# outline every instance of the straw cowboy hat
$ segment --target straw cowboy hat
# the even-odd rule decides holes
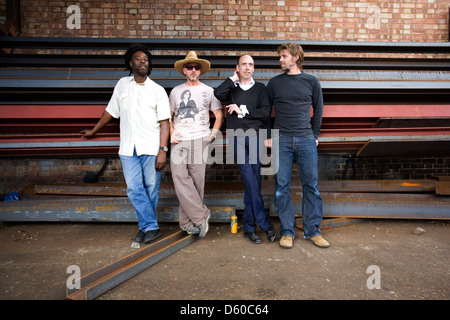
[[[198,58],[196,53],[194,52],[196,51],[189,51],[185,59],[175,62],[174,67],[180,74],[185,75],[183,72],[183,68],[185,65],[192,64],[197,64],[201,65],[201,68],[200,75],[202,75],[208,72],[210,68],[210,62],[206,60]]]

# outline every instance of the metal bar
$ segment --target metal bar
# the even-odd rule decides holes
[[[437,157],[446,157],[450,156],[450,136],[446,137],[439,137],[420,137],[400,139],[394,139],[392,136],[391,139],[369,139],[361,149],[357,151],[356,155],[359,157],[389,157],[393,156],[408,157],[428,157],[432,156]]]
[[[81,91],[87,88],[94,90],[107,90],[112,91],[117,83],[117,79],[70,79],[66,80],[56,79],[0,79],[0,85],[3,91],[17,88],[29,90],[37,89],[41,90],[50,88],[59,90],[68,89]],[[322,90],[334,90],[338,89],[355,90],[406,90],[450,90],[450,85],[448,81],[425,81],[420,79],[416,81],[348,81],[320,80]],[[153,78],[157,83],[167,89],[173,88],[181,82],[179,79],[157,79]],[[214,88],[219,86],[223,81],[223,79],[215,79],[205,76],[201,81]],[[267,85],[269,80],[261,78],[261,82]]]
[[[35,105],[31,104],[25,105],[8,104],[4,105],[0,105],[0,112],[3,119],[57,119],[99,119],[106,107],[106,104],[96,105],[84,105],[80,104],[74,105]]]
[[[303,66],[306,69],[363,70],[437,70],[441,71],[450,70],[450,59],[442,58],[429,59],[425,58],[392,58],[380,57],[372,58],[350,57],[308,57],[305,58]],[[114,55],[95,55],[73,54],[9,54],[0,56],[0,67],[61,67],[66,68],[70,67],[77,68],[75,67],[114,68],[123,68],[123,56],[118,54]],[[213,56],[207,55],[201,57],[210,61],[213,68],[234,68],[236,64],[236,56],[232,55],[220,56]],[[179,55],[156,56],[155,54],[152,58],[152,64],[153,68],[172,68],[175,61],[179,60],[185,56]],[[255,64],[258,69],[274,69],[279,68],[279,64],[278,57],[274,56],[269,57],[254,55]]]
[[[324,106],[323,117],[336,118],[342,117],[344,115],[348,118],[368,118],[391,117],[448,117],[450,114],[450,104],[446,104],[438,105],[439,104],[434,105],[426,104],[422,105],[414,104],[400,104],[396,105],[390,104],[374,104],[372,105],[364,104],[350,105],[352,104],[338,105],[329,104]]]
[[[156,39],[134,38],[62,38],[40,37],[11,37],[1,36],[0,41],[4,47],[21,48],[45,48],[60,49],[64,48],[89,49],[102,49],[107,48],[121,50],[126,50],[132,44],[138,42],[146,45],[153,50],[168,50],[172,49],[178,51],[195,49],[198,50],[213,50],[226,51],[233,50],[256,51],[271,51],[275,52],[281,42],[277,40],[222,40],[200,39]],[[322,52],[375,52],[408,53],[450,53],[450,43],[442,42],[391,42],[325,41],[296,41],[302,46],[305,51]]]
[[[40,184],[34,186],[34,193],[39,194],[68,195],[76,195],[105,196],[123,197],[127,196],[126,189],[126,184],[59,184],[55,185],[47,184]]]
[[[327,229],[331,228],[344,226],[348,225],[361,223],[370,221],[369,219],[365,219],[345,218],[331,218],[329,219],[323,219],[319,227],[319,229]],[[297,219],[296,220],[296,227],[300,229],[303,229],[302,220],[303,219],[299,218]]]
[[[377,192],[386,193],[434,193],[435,189],[436,181],[428,179],[415,179],[411,180],[351,180],[347,181],[337,180],[322,180],[318,182],[320,192],[357,192],[361,193],[366,192],[373,193]],[[34,193],[42,195],[52,195],[101,196],[122,197],[126,197],[126,184],[118,184],[114,183],[106,184],[75,184],[38,184],[34,186]],[[242,182],[223,182],[219,185],[215,182],[206,181],[205,188],[208,192],[204,195],[207,197],[214,195],[234,194],[237,198],[244,195],[244,188]],[[175,197],[175,193],[173,183],[165,181],[161,183],[160,199],[171,198]],[[263,195],[274,195],[274,181],[262,181],[262,191]],[[302,189],[301,181],[291,181],[291,190],[298,191]]]
[[[406,127],[410,128],[417,127],[446,127],[450,126],[450,117],[415,117],[411,118],[403,117],[388,117],[386,118],[382,117],[377,120],[373,125],[374,128],[391,128]]]
[[[366,120],[371,118],[375,119],[382,118],[409,118],[419,120],[423,118],[448,118],[450,114],[450,104],[399,104],[395,105],[389,104],[375,104],[371,105],[365,104],[348,104],[344,105],[340,104],[324,104],[323,118],[338,119],[348,121],[353,121],[356,119],[361,119]],[[98,104],[84,105],[80,104],[74,105],[67,104],[57,105],[41,105],[29,104],[25,105],[11,104],[0,105],[0,111],[2,118],[15,119],[98,119],[106,108],[106,104]]]
[[[410,136],[443,135],[448,135],[450,138],[450,125],[445,127],[426,127],[404,128],[355,128],[333,129],[322,129],[320,134],[324,137],[333,136],[339,137],[340,136],[356,136],[360,137],[365,136],[369,137],[382,136]],[[450,121],[450,117],[448,120]]]
[[[91,147],[82,147],[60,148],[31,148],[9,149],[8,148],[2,149],[0,147],[0,156],[6,158],[10,157],[14,158],[19,157],[46,157],[53,156],[57,157],[62,156],[73,156],[78,158],[83,157],[90,157],[90,159],[93,155],[100,156],[117,156],[119,147],[98,146],[93,146]]]
[[[81,289],[72,289],[66,288],[66,298],[74,300],[92,300],[141,272],[179,250],[195,241],[196,237],[192,235],[188,235],[181,230],[154,243],[109,265],[101,268],[83,277],[76,283]]]
[[[323,217],[369,218],[404,219],[442,219],[446,220],[450,219],[450,198],[433,195],[423,194],[384,194],[362,193],[345,193],[321,192],[323,203]],[[298,217],[302,217],[302,198],[301,193],[297,192],[292,198],[292,203],[294,211]],[[276,215],[273,204],[270,205],[270,215]]]
[[[22,221],[26,222],[39,221],[69,221],[73,222],[77,221],[88,222],[137,222],[137,218],[135,210],[128,198],[124,197],[118,198],[84,198],[74,197],[68,198],[67,197],[56,199],[39,199],[0,203],[0,221]],[[234,202],[220,198],[205,202],[211,212],[210,222],[229,222],[231,217],[235,211]],[[158,222],[174,222],[178,221],[178,216],[179,204],[177,199],[164,200],[159,201],[156,214]]]
[[[450,181],[437,181],[436,184],[436,194],[439,195],[450,195]]]
[[[321,191],[325,217],[374,218],[450,219],[450,198],[442,197],[432,194],[414,194],[408,193],[398,194],[386,192],[380,193],[367,192],[369,193],[353,192],[351,187],[348,192],[333,192]],[[0,203],[0,220],[7,221],[78,221],[100,221],[105,222],[128,221],[137,221],[134,209],[126,197],[121,198],[106,198],[88,199],[70,198],[63,200],[26,200]],[[205,203],[212,211],[212,221],[227,222],[234,211],[244,209],[244,193],[239,191],[232,193],[210,193],[205,196]],[[178,206],[177,198],[168,196],[160,200],[158,208],[158,219],[166,221],[174,221]],[[291,192],[295,212],[301,215],[302,190],[299,183],[293,184]],[[416,188],[432,192],[432,186],[425,184],[404,182],[403,186],[394,187],[390,190],[402,190],[408,192],[407,190]],[[263,192],[264,203],[273,215],[273,190],[264,185]],[[327,189],[332,189],[333,185],[329,184]],[[339,181],[343,184],[348,182]]]
[[[375,140],[381,138],[384,140],[438,140],[450,140],[450,127],[419,127],[417,128],[359,128],[329,129],[325,128],[321,130],[321,134],[319,138],[319,142],[350,142]],[[65,134],[47,134],[14,135],[0,135],[0,148],[34,148],[61,147],[106,146],[119,146],[119,133],[100,133],[95,138],[89,139],[83,139],[80,134],[67,133]]]

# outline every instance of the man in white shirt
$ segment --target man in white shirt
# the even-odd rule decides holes
[[[148,243],[161,235],[156,217],[156,211],[159,195],[161,176],[161,171],[165,164],[169,133],[170,108],[168,98],[164,88],[157,84],[148,77],[151,72],[151,54],[145,46],[137,44],[129,48],[125,55],[125,65],[133,76],[121,78],[116,85],[112,96],[100,120],[92,130],[84,130],[80,132],[84,138],[91,138],[114,118],[120,118],[120,143],[119,154],[127,187],[127,194],[136,211],[139,225],[139,230],[134,241]]]
[[[219,100],[214,97],[213,88],[206,85],[199,80],[200,75],[207,73],[210,68],[209,60],[199,59],[194,51],[190,51],[185,59],[177,61],[174,65],[175,69],[186,77],[186,82],[175,87],[169,95],[170,104],[173,120],[170,124],[171,148],[170,163],[175,190],[180,203],[179,210],[179,227],[190,234],[199,234],[199,238],[204,238],[209,228],[208,222],[210,215],[210,211],[203,203],[206,165],[205,152],[222,126],[222,106]],[[211,132],[209,111],[214,112],[215,118],[214,125]]]

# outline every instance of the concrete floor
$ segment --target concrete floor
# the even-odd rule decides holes
[[[205,238],[198,240],[99,297],[99,300],[299,300],[307,299],[344,300],[448,300],[450,296],[450,221],[408,220],[368,220],[367,222],[324,230],[323,234],[332,245],[329,249],[320,249],[304,239],[300,229],[296,230],[296,237],[293,249],[281,249],[277,241],[268,244],[265,234],[259,231],[264,243],[255,245],[243,236],[242,229],[236,234],[230,234],[230,224],[211,224],[209,233]],[[0,300],[64,300],[66,281],[69,276],[66,269],[73,264],[80,267],[82,276],[134,252],[129,246],[137,230],[137,224],[131,223],[0,223]],[[167,235],[179,231],[177,223],[160,224],[163,234]],[[413,233],[418,226],[426,231],[419,236]],[[278,219],[273,219],[274,223],[278,229]],[[377,285],[379,280],[380,288],[369,288]],[[373,268],[379,268],[378,274]]]

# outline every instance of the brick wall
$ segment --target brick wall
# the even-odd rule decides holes
[[[142,0],[114,1],[84,0],[79,1],[21,0],[22,22],[22,36],[75,37],[121,37],[243,39],[290,40],[351,41],[388,41],[437,42],[448,41],[448,12],[449,2],[445,0],[392,0],[332,1],[250,0],[203,0],[141,1]],[[75,18],[79,18],[79,29],[67,26],[68,19],[75,26]],[[79,14],[71,10],[67,12],[70,5],[76,6],[80,9]]]

